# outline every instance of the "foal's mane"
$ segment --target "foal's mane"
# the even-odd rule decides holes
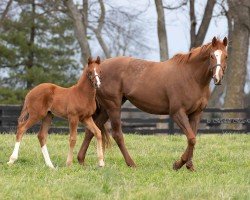
[[[185,64],[189,62],[191,56],[196,56],[202,53],[206,53],[210,50],[211,46],[211,43],[207,43],[209,44],[206,44],[196,48],[193,48],[189,51],[191,52],[185,53],[179,53],[175,55],[171,58],[171,60],[179,64],[180,63]]]

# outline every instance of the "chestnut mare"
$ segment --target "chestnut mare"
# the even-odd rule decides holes
[[[102,144],[102,136],[100,131],[93,121],[92,116],[96,109],[96,103],[95,99],[96,95],[96,88],[100,88],[100,59],[99,57],[94,62],[90,57],[88,61],[88,66],[86,66],[81,77],[77,83],[69,88],[65,88],[49,83],[44,83],[37,86],[30,91],[26,96],[23,108],[20,116],[18,120],[18,124],[16,136],[16,141],[14,150],[9,160],[8,164],[12,164],[17,160],[20,143],[23,135],[25,131],[42,119],[42,122],[38,137],[43,155],[47,166],[54,169],[54,167],[50,159],[46,144],[46,140],[51,122],[54,115],[67,119],[69,122],[70,129],[69,146],[70,146],[66,164],[68,166],[72,164],[73,156],[73,150],[76,142],[78,122],[84,123],[91,132],[93,132],[97,139],[97,151],[99,162],[99,166],[104,166]]]
[[[112,134],[122,153],[128,166],[135,166],[134,162],[131,158],[125,146],[121,128],[121,105],[127,100],[143,111],[153,114],[169,114],[182,130],[187,138],[187,147],[180,159],[174,163],[173,168],[178,171],[185,163],[188,170],[194,171],[194,167],[192,161],[193,153],[196,140],[196,134],[202,111],[206,106],[210,95],[209,84],[212,78],[213,78],[216,85],[220,85],[226,68],[227,48],[227,38],[221,41],[214,37],[212,42],[197,48],[193,49],[187,54],[176,54],[173,58],[163,62],[151,62],[128,57],[121,57],[108,59],[101,63],[102,73],[102,88],[97,91],[97,99],[101,107],[96,113],[94,119],[97,125],[102,131],[103,134],[107,134],[104,128],[104,123],[110,118],[112,129]],[[78,160],[81,165],[84,161],[86,152],[93,135],[88,129],[87,131],[82,146],[78,154]]]

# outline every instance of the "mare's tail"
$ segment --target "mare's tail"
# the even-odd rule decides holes
[[[105,126],[105,124],[104,124],[100,127],[99,127],[101,131],[102,137],[102,142],[104,151],[106,149],[104,148],[109,148],[111,145],[111,140],[109,132]],[[94,116],[98,116],[101,112],[106,112],[101,106],[98,102],[96,98],[96,100],[97,108],[95,112]]]

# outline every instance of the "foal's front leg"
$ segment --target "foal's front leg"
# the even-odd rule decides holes
[[[97,127],[92,118],[93,117],[88,117],[90,118],[85,118],[83,122],[85,125],[86,123],[87,128],[93,133],[97,140],[97,153],[99,162],[99,166],[102,167],[105,165],[104,161],[102,142],[102,137],[100,129]]]
[[[73,151],[76,143],[77,133],[78,122],[79,118],[75,116],[71,116],[73,117],[69,117],[70,134],[69,141],[69,151],[66,163],[67,166],[70,166],[72,164],[73,160]]]

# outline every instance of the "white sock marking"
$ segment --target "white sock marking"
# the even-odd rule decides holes
[[[221,59],[222,51],[220,50],[216,50],[214,53],[215,56],[217,61],[217,64],[221,64]],[[220,80],[219,74],[221,67],[222,66],[216,66],[216,69],[215,76],[217,80],[218,83]]]
[[[96,68],[94,68],[94,72],[97,83],[97,87],[99,88],[101,84],[100,79],[96,71]]]
[[[48,154],[47,146],[45,145],[41,148],[43,155],[44,159],[47,166],[49,166],[49,167],[54,169],[54,167],[50,159],[49,152]]]
[[[15,145],[12,155],[10,157],[8,164],[12,164],[17,160],[19,151],[20,143],[21,142],[16,142]]]

